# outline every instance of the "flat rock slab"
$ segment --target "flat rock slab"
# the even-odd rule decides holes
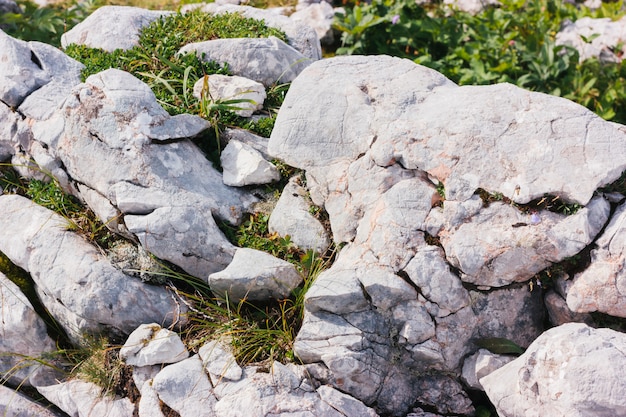
[[[606,417],[626,414],[626,386],[623,382],[623,370],[626,366],[626,335],[609,329],[594,329],[579,323],[569,323],[549,330],[543,334],[518,358],[481,379],[480,382],[500,415],[514,417],[538,417],[550,415],[556,417],[586,417],[591,416]]]
[[[149,324],[142,324],[130,334],[123,347],[120,349],[119,356],[127,365],[138,366],[138,367],[178,362],[187,358],[189,353],[178,334],[170,330],[166,329],[155,323]]]

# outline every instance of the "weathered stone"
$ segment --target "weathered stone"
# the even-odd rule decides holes
[[[40,364],[35,361],[45,353],[55,351],[56,346],[53,340],[48,336],[45,323],[37,314],[29,301],[17,285],[0,272],[0,336],[0,379],[5,381],[14,386],[29,385],[28,377]]]
[[[21,10],[19,6],[12,0],[0,0],[0,14],[10,13],[17,14],[21,14]]]
[[[221,64],[226,63],[232,74],[250,79],[269,87],[277,83],[287,83],[292,81],[310,64],[310,60],[292,47],[275,37],[267,38],[244,38],[218,39],[188,44],[181,48],[179,52],[181,54],[194,52],[201,59],[207,62],[214,61]]]
[[[206,77],[206,85],[205,78],[198,79],[193,88],[193,95],[200,100],[206,100],[214,102],[227,102],[233,100],[246,100],[239,102],[235,102],[230,105],[236,109],[232,111],[238,115],[244,117],[251,117],[254,112],[262,109],[266,94],[265,87],[261,84],[243,77],[235,76],[229,76],[218,74],[213,74]]]
[[[4,416],[17,417],[31,417],[35,416],[40,417],[62,417],[61,414],[35,401],[19,392],[15,391],[4,385],[0,385],[0,414]]]
[[[533,276],[550,265],[577,254],[590,243],[604,226],[610,213],[610,204],[601,197],[596,197],[584,208],[570,216],[544,211],[532,214],[525,214],[507,204],[497,202],[482,210],[476,215],[440,234],[442,244],[449,262],[461,271],[461,280],[482,286],[496,287],[529,280]]]
[[[150,322],[163,323],[168,326],[177,322],[186,308],[175,301],[169,291],[164,288],[144,284],[139,280],[128,276],[113,267],[110,263],[96,248],[74,232],[67,230],[69,222],[59,215],[34,203],[26,198],[15,195],[0,196],[0,212],[4,213],[0,218],[0,251],[4,253],[16,264],[29,272],[34,280],[38,297],[63,328],[74,340],[81,341],[85,333],[98,333],[107,332],[117,337],[129,334],[141,323]]]
[[[475,412],[471,401],[458,382],[447,376],[440,375],[438,376],[425,376],[419,379],[418,387],[420,402],[423,404],[434,408],[436,412],[446,415],[452,414],[463,415],[471,415]]]
[[[117,49],[127,50],[137,45],[141,29],[163,16],[174,13],[170,11],[147,10],[135,7],[119,6],[102,6],[80,23],[61,36],[61,44],[64,49],[71,44],[84,45],[93,48],[99,48],[111,53]]]
[[[592,312],[597,311],[619,317],[626,317],[626,204],[622,204],[615,212],[609,224],[596,242],[597,248],[592,251],[592,263],[586,270],[574,277],[574,281],[567,294],[567,305],[574,312]]]
[[[333,43],[334,37],[332,25],[334,19],[335,11],[331,5],[325,1],[321,1],[321,2],[308,5],[308,7],[300,8],[289,16],[292,21],[310,26],[314,29],[321,44],[329,45]]]
[[[299,182],[298,178],[294,176],[288,183],[283,190],[280,198],[270,216],[268,224],[269,231],[273,233],[277,233],[282,236],[290,236],[291,242],[303,250],[313,250],[317,252],[324,253],[330,245],[330,239],[326,230],[319,220],[310,213],[310,204],[307,200],[307,194],[306,190]]]
[[[128,365],[141,367],[151,365],[174,363],[185,359],[190,355],[180,337],[176,333],[162,327],[155,323],[150,324],[142,324],[130,334],[124,345],[120,350],[119,355],[122,360]]]
[[[271,163],[263,158],[262,154],[247,144],[235,140],[231,140],[221,153],[220,159],[223,170],[223,180],[226,185],[239,187],[247,185],[265,184],[280,180],[280,174],[277,168]]]
[[[219,341],[214,340],[206,343],[199,349],[198,353],[207,372],[212,382],[213,386],[219,385],[223,378],[234,381],[239,380],[242,376],[242,369],[238,364],[233,354],[222,346]]]
[[[491,401],[495,406],[499,415],[514,417],[564,416],[573,417],[594,416],[603,417],[622,415],[626,414],[626,396],[623,380],[623,370],[626,366],[626,335],[607,329],[594,329],[579,323],[569,323],[549,330],[540,336],[527,350],[523,355],[480,380]]]
[[[230,302],[237,303],[242,300],[248,300],[265,301],[269,299],[282,299],[288,297],[295,288],[302,282],[302,278],[295,268],[291,263],[274,257],[264,252],[248,248],[238,248],[231,262],[225,270],[209,275],[208,282],[213,292],[223,298],[227,298]]]
[[[465,359],[461,376],[464,383],[472,389],[485,391],[480,383],[480,379],[515,359],[515,357],[511,356],[495,354],[485,349],[479,349],[477,352]]]
[[[0,103],[0,161],[5,161],[11,158],[15,151],[14,147],[19,143],[16,137],[16,135],[20,119],[17,113],[8,106],[3,103]]]
[[[497,0],[444,0],[444,4],[450,6],[453,11],[457,11],[456,10],[473,14],[477,14],[489,7],[497,7],[501,6],[501,2]]]
[[[233,128],[226,128],[220,136],[220,139],[227,143],[232,140],[236,140],[250,146],[259,152],[266,160],[270,160],[271,158],[267,151],[268,138],[257,135],[245,129]]]
[[[134,406],[129,399],[102,395],[102,388],[93,383],[78,379],[74,379],[59,383],[59,374],[47,367],[42,367],[35,375],[31,376],[30,382],[46,399],[70,416],[129,416],[133,414]]]
[[[232,223],[238,222],[242,214],[255,199],[247,193],[223,185],[222,177],[194,144],[184,138],[193,137],[208,127],[208,122],[196,116],[188,115],[169,116],[159,105],[149,87],[131,75],[122,71],[111,69],[89,77],[85,83],[76,87],[63,106],[64,127],[58,139],[48,138],[72,178],[110,200],[112,206],[122,214],[119,220],[139,239],[143,247],[157,256],[176,264],[192,275],[203,278],[212,272],[223,269],[231,260],[234,248],[222,234],[212,217],[217,216]]]
[[[217,401],[215,397],[212,393],[212,386],[207,375],[205,374],[202,362],[197,354],[189,358],[175,364],[170,365],[166,367],[153,378],[152,386],[157,393],[159,398],[182,417],[191,417],[204,416],[211,417],[216,415],[213,410]]]
[[[567,305],[566,300],[554,290],[549,290],[544,297],[544,301],[550,322],[552,325],[557,326],[567,323],[574,322],[584,323],[590,326],[594,326],[594,321],[590,314],[586,313],[579,313],[571,311]]]
[[[285,32],[289,44],[304,56],[312,60],[318,60],[322,58],[321,46],[318,38],[313,28],[307,25],[292,20],[285,16],[274,13],[268,9],[261,9],[247,6],[227,5],[220,5],[216,3],[209,3],[202,6],[202,11],[213,14],[237,13],[247,18],[251,18],[264,21],[267,26],[277,28]]]
[[[327,385],[325,385],[318,388],[317,392],[322,400],[341,413],[346,416],[351,416],[374,417],[379,415],[374,410],[366,406],[361,402]]]
[[[581,62],[591,58],[597,58],[603,62],[619,63],[622,59],[621,55],[624,53],[623,44],[626,39],[624,32],[624,25],[626,25],[626,19],[614,20],[610,18],[599,18],[583,17],[573,22],[566,20],[560,30],[556,35],[555,42],[558,45],[566,45],[574,48],[578,51],[580,63]]]

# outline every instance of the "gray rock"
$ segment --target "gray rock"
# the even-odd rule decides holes
[[[119,6],[102,6],[80,23],[61,36],[61,44],[64,49],[71,44],[85,45],[89,47],[102,49],[108,52],[112,52],[117,49],[127,50],[137,45],[141,29],[163,16],[173,13],[168,11],[147,10],[135,7]]]
[[[318,60],[322,58],[321,46],[315,30],[309,26],[292,20],[288,17],[277,14],[268,9],[261,9],[248,6],[226,5],[220,5],[216,3],[209,3],[202,6],[202,11],[213,14],[238,13],[247,18],[251,18],[264,21],[267,26],[277,28],[285,32],[289,44],[304,56],[312,60]]]
[[[16,132],[18,128],[20,118],[19,118],[18,114],[9,107],[3,103],[0,103],[0,161],[5,161],[11,158],[16,152],[14,147],[19,143],[16,137]]]
[[[514,417],[564,416],[573,417],[593,416],[604,417],[623,415],[626,413],[626,397],[622,371],[626,365],[626,335],[607,329],[594,329],[580,323],[569,323],[549,330],[540,336],[527,350],[522,356],[484,377],[480,381],[499,414]]]
[[[234,248],[222,234],[212,217],[216,216],[236,224],[255,198],[245,192],[225,186],[220,175],[197,147],[186,138],[195,136],[209,126],[207,121],[196,116],[186,115],[170,116],[160,107],[148,86],[129,74],[114,68],[89,77],[85,83],[76,87],[66,101],[61,112],[64,127],[59,136],[55,131],[45,140],[60,158],[72,178],[110,201],[111,205],[122,214],[117,222],[128,227],[120,233],[133,233],[148,251],[179,266],[192,275],[204,278],[210,273],[223,269],[231,260]]]
[[[440,376],[425,376],[421,378],[418,383],[419,398],[421,403],[434,408],[437,413],[447,415],[451,414],[464,415],[470,415],[474,414],[474,408],[471,401],[463,390],[461,384],[448,376],[438,375]]]
[[[544,301],[550,322],[552,325],[557,326],[567,323],[574,322],[584,323],[590,326],[594,326],[594,321],[590,314],[586,313],[579,313],[571,311],[567,305],[566,300],[554,290],[549,290],[544,297]]]
[[[573,22],[566,20],[559,31],[556,35],[555,42],[558,45],[565,45],[575,48],[579,53],[579,58],[580,62],[584,61],[591,58],[598,58],[603,62],[609,62],[618,63],[622,60],[621,56],[624,50],[622,45],[626,39],[624,32],[624,26],[626,22],[624,18],[615,21],[610,18],[599,18],[583,17]]]
[[[609,224],[596,242],[597,248],[592,251],[592,261],[590,266],[584,271],[574,277],[574,281],[567,293],[567,305],[574,312],[592,312],[597,311],[619,317],[626,317],[626,204],[622,204],[616,210]]]
[[[207,375],[205,374],[202,362],[197,354],[189,358],[175,364],[170,365],[166,367],[155,376],[152,381],[152,385],[161,401],[177,412],[182,417],[190,417],[205,416],[210,417],[216,415],[213,410],[217,401],[215,397],[212,393],[212,386]]]
[[[29,272],[35,282],[37,294],[44,305],[63,328],[76,341],[81,341],[85,334],[108,333],[112,336],[118,337],[131,333],[140,323],[157,322],[169,326],[179,321],[186,308],[175,301],[169,291],[164,288],[144,284],[139,280],[128,276],[113,267],[107,259],[96,248],[74,232],[68,230],[68,221],[51,211],[35,204],[26,198],[14,195],[0,196],[0,211],[5,214],[0,218],[0,251],[6,254],[12,262]]]
[[[505,365],[515,359],[513,356],[501,355],[493,353],[485,349],[479,349],[479,350],[467,358],[466,358],[464,362],[461,376],[464,383],[472,389],[485,391],[480,383],[480,379]]]
[[[230,140],[220,155],[220,159],[223,170],[223,180],[226,185],[239,187],[249,185],[267,184],[276,181],[280,179],[280,174],[275,165],[264,159],[262,154],[252,147],[236,140]]]
[[[219,385],[223,378],[234,381],[239,380],[242,376],[243,372],[241,368],[237,363],[233,354],[229,351],[218,341],[213,340],[206,343],[199,349],[198,353],[207,372],[212,382],[213,386]]]
[[[317,392],[321,399],[333,408],[346,416],[353,416],[372,417],[379,416],[376,412],[359,401],[327,385],[318,387]]]
[[[289,16],[292,21],[310,26],[314,29],[321,44],[329,45],[333,43],[334,37],[332,26],[335,14],[335,10],[327,1],[321,1],[321,2],[308,5],[307,7],[300,8]]]
[[[35,361],[47,352],[52,352],[56,350],[56,346],[53,340],[48,336],[45,323],[37,314],[29,301],[17,285],[8,279],[4,274],[0,273],[0,309],[1,313],[0,330],[1,337],[0,342],[0,378],[14,386],[29,386],[28,377],[40,364]]]
[[[201,59],[207,62],[212,61],[222,64],[227,63],[232,74],[250,79],[269,87],[277,83],[287,83],[292,81],[312,62],[295,49],[276,37],[267,38],[244,38],[218,39],[188,44],[181,48],[178,54],[194,53]]]
[[[214,102],[225,102],[233,100],[250,100],[232,103],[232,107],[237,108],[233,112],[238,115],[244,117],[251,117],[253,113],[263,108],[263,104],[266,97],[265,87],[261,84],[243,77],[235,76],[229,76],[218,74],[214,74],[206,76],[206,86],[204,77],[198,80],[195,84],[193,90],[193,95],[200,100],[208,100]]]
[[[20,417],[30,417],[34,416],[41,417],[62,417],[61,414],[54,411],[48,407],[42,405],[27,396],[4,385],[0,385],[0,412],[3,416]]]
[[[59,375],[49,368],[42,368],[29,380],[41,395],[68,415],[77,417],[100,416],[129,416],[133,414],[134,406],[128,398],[121,398],[113,396],[102,396],[102,388],[93,383],[77,379],[59,382]]]
[[[268,224],[269,231],[273,233],[277,233],[282,236],[290,236],[291,240],[295,245],[304,250],[313,250],[317,252],[324,253],[330,245],[330,239],[326,230],[319,220],[310,213],[310,204],[307,200],[307,193],[305,188],[299,184],[298,178],[294,176],[284,188],[280,197],[270,216]]]
[[[21,10],[19,6],[12,0],[0,0],[0,14],[9,13],[17,14],[21,14]]]
[[[610,208],[609,203],[601,197],[596,197],[587,206],[571,216],[567,216],[545,211],[534,214],[535,218],[528,214],[524,214],[508,204],[497,202],[482,210],[475,216],[465,220],[457,226],[453,226],[442,235],[441,242],[445,250],[448,261],[462,272],[461,280],[481,286],[498,287],[513,283],[526,281],[545,268],[566,258],[575,255],[593,241],[608,219]],[[534,223],[535,219],[539,219],[539,223]]]
[[[141,367],[151,365],[165,364],[178,362],[187,358],[189,353],[179,336],[174,332],[163,328],[159,325],[155,323],[141,325],[131,333],[119,353],[120,358],[128,365]]]
[[[250,146],[256,150],[267,160],[271,160],[271,156],[267,153],[267,145],[269,139],[255,134],[245,129],[233,128],[225,128],[220,137],[224,141],[227,143],[232,140],[236,140]]]
[[[242,300],[255,301],[264,301],[270,299],[282,299],[288,297],[295,288],[302,282],[302,278],[293,265],[264,252],[248,248],[238,248],[231,262],[225,270],[209,275],[208,282],[212,291],[222,298],[226,298],[233,303],[237,303]]]

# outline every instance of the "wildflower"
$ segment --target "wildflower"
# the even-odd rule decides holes
[[[393,16],[391,20],[391,24],[394,25],[398,23],[400,19],[400,16],[397,14]]]
[[[510,40],[508,43],[509,46],[514,46],[516,44],[515,40]]]

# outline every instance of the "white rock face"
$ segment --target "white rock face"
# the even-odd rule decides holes
[[[229,76],[218,74],[213,74],[206,77],[206,87],[204,78],[199,79],[195,84],[193,88],[193,95],[200,100],[204,99],[216,102],[234,100],[248,100],[231,104],[235,108],[239,108],[233,112],[241,117],[251,117],[254,112],[263,108],[263,104],[266,97],[265,87],[261,84],[243,77],[235,76]]]
[[[616,381],[623,381],[622,371],[626,366],[626,335],[607,329],[594,329],[580,323],[569,323],[549,330],[538,338],[523,355],[480,380],[491,401],[495,405],[499,415],[513,417],[537,417],[550,415],[556,417],[586,417],[591,416],[604,417],[626,415],[626,397],[624,384]]]
[[[483,391],[485,391],[480,383],[480,379],[505,365],[515,359],[515,357],[495,354],[485,349],[480,349],[464,361],[462,372],[462,379],[465,384],[471,388]]]
[[[206,343],[199,349],[198,353],[207,372],[211,379],[213,386],[218,386],[224,377],[228,380],[237,381],[242,377],[242,369],[238,364],[233,354],[229,351],[218,341],[213,340]]]
[[[626,317],[626,204],[622,203],[616,210],[609,224],[596,242],[597,248],[592,251],[592,263],[585,271],[575,276],[573,285],[569,289],[567,293],[567,305],[574,312],[592,312],[597,311],[619,317]]]
[[[264,158],[261,153],[249,145],[232,139],[223,150],[220,156],[220,159],[223,170],[223,183],[230,186],[241,187],[246,185],[263,184],[271,183],[280,179],[280,174],[275,166]]]
[[[293,290],[302,282],[302,278],[292,264],[264,252],[248,248],[238,248],[231,262],[225,270],[210,275],[208,282],[213,292],[222,298],[227,298],[232,303],[236,303],[242,300],[257,301],[264,301],[270,299],[282,299],[289,296]]]
[[[169,11],[148,10],[135,7],[119,6],[102,6],[80,23],[62,35],[61,42],[63,49],[72,44],[85,45],[89,47],[102,49],[108,52],[112,52],[116,49],[128,50],[137,45],[141,29],[161,17],[173,13]]]
[[[310,64],[311,60],[303,55],[291,46],[276,37],[271,36],[267,38],[242,38],[218,39],[188,44],[180,49],[179,54],[195,52],[197,56],[207,62],[214,61],[221,64],[227,63],[232,74],[256,81],[267,87],[277,84],[287,83],[292,81]]]
[[[306,189],[299,184],[297,178],[292,178],[285,187],[275,207],[270,216],[268,224],[269,231],[273,233],[275,232],[282,236],[290,236],[292,242],[300,248],[304,250],[313,250],[317,252],[324,253],[330,245],[330,239],[324,227],[319,220],[310,213],[310,206],[306,198]]]
[[[26,198],[15,195],[2,195],[0,199],[0,210],[3,214],[0,218],[0,251],[7,255],[14,263],[29,272],[35,283],[38,296],[44,305],[73,340],[81,341],[85,333],[90,334],[108,332],[112,335],[120,336],[131,333],[140,323],[157,322],[171,325],[181,319],[178,314],[186,312],[185,307],[175,302],[166,288],[146,285],[138,279],[127,276],[115,268],[97,249],[76,233],[68,230],[68,222],[59,215],[34,203]]]
[[[188,357],[189,353],[177,333],[163,328],[159,325],[155,323],[143,324],[131,333],[119,353],[120,358],[128,365],[143,367],[144,366],[179,362]]]
[[[20,417],[30,417],[34,416],[41,417],[62,417],[60,414],[53,411],[48,408],[43,406],[24,395],[4,385],[0,385],[0,412],[3,416]]]
[[[298,7],[298,10],[289,16],[291,20],[298,23],[308,25],[314,29],[321,44],[331,44],[334,38],[332,26],[335,14],[335,10],[327,1],[321,1],[321,2],[310,4],[303,7]]]
[[[42,319],[37,314],[29,301],[17,285],[8,279],[4,274],[0,273],[0,336],[0,377],[15,386],[29,385],[28,378],[33,371],[40,365],[31,359],[41,358],[42,353],[56,351],[56,346],[53,340],[48,336],[46,326]]]

